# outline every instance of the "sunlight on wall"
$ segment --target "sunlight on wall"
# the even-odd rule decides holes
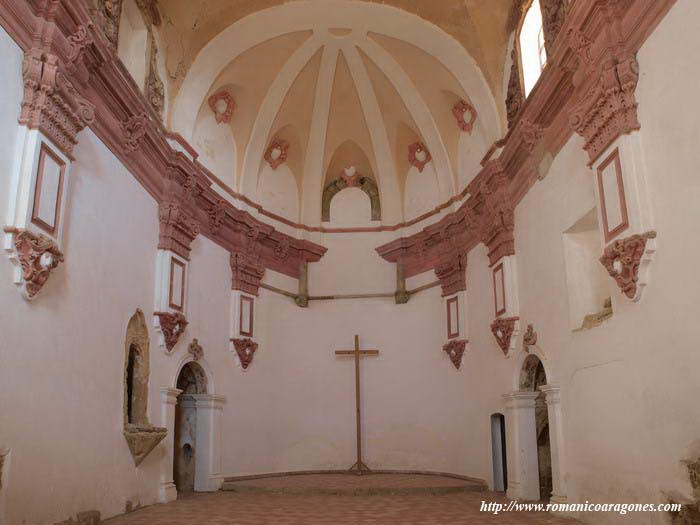
[[[539,0],[534,0],[528,10],[523,23],[520,34],[520,39],[521,61],[523,70],[525,93],[527,97],[536,83],[546,62],[546,53],[544,45],[542,14]]]

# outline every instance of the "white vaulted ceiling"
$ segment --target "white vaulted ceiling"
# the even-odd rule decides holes
[[[222,30],[200,49],[179,87],[170,116],[170,127],[192,141],[198,124],[210,111],[206,99],[223,88],[232,93],[237,105],[230,127],[231,150],[236,152],[231,174],[216,174],[255,201],[265,151],[273,139],[283,139],[291,143],[286,163],[299,187],[300,220],[310,225],[319,223],[322,188],[350,164],[377,182],[382,200],[383,223],[392,223],[407,219],[402,205],[408,166],[408,145],[420,140],[431,153],[438,198],[444,202],[462,189],[469,178],[462,150],[472,148],[474,158],[480,158],[488,144],[502,135],[502,123],[492,91],[481,69],[462,44],[439,27],[402,9],[363,1],[328,0],[294,1],[249,14]],[[471,137],[460,131],[451,110],[460,98],[476,107],[479,119]]]

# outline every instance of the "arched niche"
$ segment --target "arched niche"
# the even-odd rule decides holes
[[[134,0],[123,0],[121,8],[121,16],[119,25],[118,56],[142,91],[145,85],[149,64],[151,40],[146,22],[140,9]]]
[[[124,392],[124,425],[141,425],[148,424],[147,412],[148,392],[150,342],[144,313],[138,308],[128,322],[125,343]]]
[[[208,381],[207,376],[203,368],[196,361],[188,361],[182,368],[179,373],[176,384],[177,389],[182,390],[181,395],[194,394],[204,394],[208,393]]]
[[[381,206],[378,187],[374,181],[367,177],[360,177],[358,187],[348,187],[348,183],[342,178],[337,179],[328,184],[324,190],[322,200],[322,221],[327,222],[331,221],[336,222],[337,217],[331,213],[331,204],[337,194],[343,190],[347,190],[342,197],[343,202],[336,201],[334,206],[344,209],[355,209],[356,213],[344,213],[341,222],[345,222],[359,220],[362,222],[377,221],[381,220]],[[369,200],[369,215],[361,211],[367,206],[363,206],[363,199],[351,190],[359,190],[363,192]],[[355,206],[353,204],[359,204],[359,209]]]

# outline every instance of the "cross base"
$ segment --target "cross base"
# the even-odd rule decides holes
[[[373,473],[372,472],[363,461],[359,460],[347,471],[353,473],[357,475],[361,475]]]

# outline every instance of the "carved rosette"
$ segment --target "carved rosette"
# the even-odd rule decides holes
[[[64,256],[54,241],[45,235],[22,229],[6,228],[5,232],[13,234],[13,252],[11,258],[21,266],[21,280],[17,282],[23,286],[24,296],[30,300],[36,297],[47,281],[53,271],[64,260]]]
[[[534,329],[533,324],[528,324],[527,329],[523,337],[523,349],[525,352],[529,352],[529,347],[535,345],[537,342],[537,337],[538,339],[537,333]]]
[[[603,255],[599,259],[601,263],[626,297],[634,301],[640,299],[642,283],[638,282],[640,278],[640,266],[643,262],[645,254],[648,250],[647,244],[649,240],[656,238],[656,231],[651,231],[641,234],[636,234],[623,239],[616,240],[605,248]]]
[[[443,297],[455,294],[457,292],[466,290],[466,278],[467,254],[463,253],[455,253],[441,258],[441,262],[438,263],[435,269],[435,273],[440,282]]]
[[[252,339],[246,338],[237,338],[232,340],[236,353],[240,361],[242,367],[245,371],[251,363],[258,346]]]
[[[215,116],[216,122],[220,124],[223,123],[230,123],[236,106],[233,96],[226,90],[222,90],[208,97],[208,103]]]
[[[432,159],[432,157],[425,145],[420,142],[416,142],[408,146],[408,158],[409,164],[417,168],[419,172],[422,172],[425,167]]]
[[[188,347],[188,353],[192,356],[193,360],[197,361],[203,357],[204,353],[202,346],[198,342],[197,338],[194,338]]]
[[[23,69],[24,92],[19,123],[31,129],[38,129],[48,137],[72,160],[72,150],[77,143],[77,134],[95,120],[95,106],[79,94],[63,73],[58,69],[58,56],[43,51],[37,48],[31,48],[24,54]]]
[[[491,325],[491,330],[499,346],[505,355],[507,356],[511,347],[514,333],[516,328],[516,324],[519,319],[518,317],[509,317],[507,318],[497,318]]]
[[[230,259],[230,264],[232,272],[232,290],[239,290],[252,295],[258,296],[260,283],[265,273],[265,268],[259,264],[251,257],[241,252],[236,252],[231,254]]]
[[[452,340],[443,346],[443,350],[447,353],[449,357],[456,369],[460,369],[464,352],[465,352],[466,346],[468,342],[467,340]]]
[[[176,345],[180,337],[184,332],[188,323],[184,315],[180,312],[154,312],[154,315],[158,317],[159,321],[159,327],[163,335],[166,348],[170,352]]]
[[[585,139],[584,149],[589,155],[591,165],[615,139],[622,135],[640,129],[637,113],[637,104],[635,92],[639,77],[639,66],[635,57],[630,57],[602,68],[596,80],[573,108],[570,114],[570,123],[573,129]],[[591,59],[589,46],[574,40],[579,43],[578,50],[579,60],[584,62]],[[577,32],[570,37],[576,39]],[[579,34],[579,38],[586,38]]]
[[[200,232],[199,224],[189,211],[181,204],[172,201],[170,202],[162,202],[159,206],[159,221],[160,225],[159,248],[172,251],[184,258],[189,260],[190,249],[192,242]]]
[[[453,106],[452,112],[457,122],[457,124],[460,130],[467,133],[471,133],[472,130],[477,118],[477,112],[475,108],[465,100],[461,99]],[[469,119],[465,119],[466,113],[469,113]]]
[[[288,154],[289,144],[286,140],[276,139],[269,145],[263,157],[273,170],[277,169],[282,164],[286,161]]]

